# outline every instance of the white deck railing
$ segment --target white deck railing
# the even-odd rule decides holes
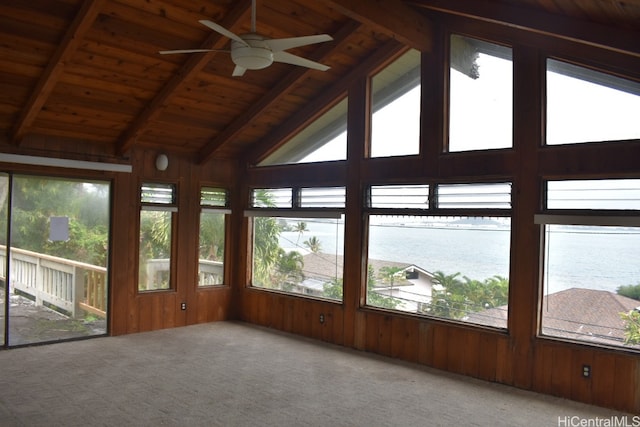
[[[81,317],[86,311],[105,319],[107,310],[107,268],[17,248],[11,248],[10,292],[26,295],[35,301],[36,306],[50,305],[69,313],[73,318]],[[222,283],[223,271],[223,262],[200,260],[199,265],[199,286]],[[149,278],[157,278],[169,272],[169,260],[149,260],[147,267]],[[0,280],[6,281],[6,246],[0,245]]]
[[[50,305],[65,311],[73,317],[80,317],[84,311],[92,313],[101,317],[106,317],[107,301],[107,268],[12,247],[11,251],[10,292],[23,294],[33,298],[37,306]],[[0,277],[6,281],[6,246],[0,246]]]

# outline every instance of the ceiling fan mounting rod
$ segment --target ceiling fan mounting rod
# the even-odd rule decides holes
[[[252,33],[256,33],[256,0],[252,0],[251,19],[251,31]]]

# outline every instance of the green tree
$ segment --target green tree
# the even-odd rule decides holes
[[[301,221],[297,223],[293,229],[293,231],[297,232],[298,234],[297,240],[296,242],[296,246],[298,246],[300,238],[301,238],[304,232],[308,231],[307,224],[306,222]]]
[[[108,241],[109,189],[108,184],[86,183],[81,181],[19,176],[13,180],[12,204],[12,246],[96,265],[106,266],[106,260]],[[69,239],[64,242],[52,242],[48,240],[49,235],[50,219],[54,216],[67,216],[69,220]]]
[[[448,275],[439,270],[434,273],[434,283],[440,285],[443,289],[432,290],[432,301],[425,311],[429,314],[445,318],[456,319],[462,318],[466,312],[466,300],[463,292],[464,282],[459,279],[460,272]]]
[[[619,286],[616,290],[617,294],[628,297],[633,299],[640,300],[640,283],[636,285],[625,285]]]
[[[397,298],[389,297],[391,296],[384,295],[378,292],[374,289],[375,285],[375,281],[367,281],[367,299],[366,304],[375,307],[390,309],[396,309],[400,302]]]
[[[277,264],[280,254],[279,237],[281,232],[281,228],[275,218],[267,217],[258,217],[254,219],[254,234],[253,275],[254,285],[265,286],[269,284],[273,270]]]
[[[373,266],[369,264],[368,268],[367,281],[367,304],[371,306],[390,309],[395,309],[400,302],[399,300],[382,295],[374,290],[376,282],[375,273]],[[324,296],[333,299],[343,301],[343,279],[336,278],[329,283],[324,284]]]
[[[254,219],[253,270],[253,281],[254,285],[272,288],[289,289],[294,285],[304,280],[303,268],[304,264],[302,255],[296,251],[285,252],[280,246],[279,239],[284,227],[275,218],[267,217],[258,217]],[[261,206],[274,207],[273,195],[266,190],[258,190],[255,196]],[[299,221],[293,229],[298,233],[298,240],[307,229],[307,224],[303,221]]]
[[[625,321],[624,334],[625,332],[625,339],[624,343],[627,345],[635,345],[640,344],[640,311],[635,309],[625,313],[626,312],[620,313],[620,317]]]
[[[206,212],[201,214],[200,222],[199,243],[199,257],[202,259],[217,261],[224,259],[225,225],[225,215],[220,213]]]
[[[488,293],[489,297],[484,306],[486,308],[492,308],[506,305],[508,304],[509,282],[507,278],[497,275],[495,275],[485,280],[484,284],[488,289]]]
[[[398,277],[398,273],[400,273],[403,269],[399,267],[395,266],[384,266],[379,269],[379,273],[381,280],[389,285],[389,292],[391,296],[393,288],[395,282]]]
[[[434,275],[434,283],[438,284],[443,288],[432,291],[432,304],[426,309],[427,313],[442,317],[454,319],[460,319],[472,312],[475,312],[508,304],[508,279],[497,275],[482,281],[471,279],[465,276],[460,280],[460,273],[447,275],[438,270]]]
[[[304,262],[302,255],[298,252],[294,251],[286,252],[281,248],[278,253],[275,282],[283,288],[289,290],[294,285],[304,280],[304,276],[303,272]]]
[[[321,243],[319,239],[315,236],[313,236],[302,243],[309,248],[309,250],[313,253],[319,253],[321,250]]]
[[[367,292],[366,303],[371,306],[390,309],[395,309],[399,304],[401,302],[397,299],[380,293],[375,290],[375,288],[378,282],[373,266],[369,264],[367,272]],[[386,273],[380,274],[378,275],[383,276],[394,272],[387,270]],[[391,280],[395,281],[395,279],[390,278],[387,280]]]
[[[255,217],[253,223],[253,284],[257,286],[268,287],[272,287],[274,278],[279,261],[282,255],[279,240],[283,227],[274,217]],[[266,190],[257,190],[255,196],[260,206],[271,207],[275,206],[272,194]]]
[[[343,278],[335,278],[330,282],[324,284],[323,289],[323,295],[328,298],[336,300],[342,301],[343,297]]]
[[[459,293],[464,296],[467,304],[468,311],[479,311],[507,304],[508,302],[508,279],[498,276],[494,276],[482,282],[464,277],[465,282]]]

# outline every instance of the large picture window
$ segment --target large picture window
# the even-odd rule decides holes
[[[174,218],[177,212],[176,197],[176,190],[174,184],[143,183],[141,188],[140,234],[139,245],[139,267],[138,290],[143,291],[166,290],[172,288],[172,259],[172,247],[174,224]]]
[[[637,262],[640,258],[640,179],[611,179],[606,180],[547,181],[546,198],[546,213],[536,216],[536,221],[544,227],[545,256],[542,281],[543,291],[543,301],[541,309],[541,335],[584,342],[596,345],[617,346],[640,350],[640,267]]]
[[[316,188],[254,189],[252,193],[252,209],[246,213],[252,220],[253,230],[252,287],[267,289],[289,293],[340,301],[342,300],[342,280],[345,191],[344,187],[324,187]]]
[[[507,328],[510,239],[510,185],[505,183],[492,184],[420,185],[387,186],[371,186],[368,200],[369,228],[367,285],[367,305],[371,306],[501,328]]]

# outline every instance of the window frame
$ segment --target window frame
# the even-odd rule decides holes
[[[178,184],[174,182],[166,182],[155,180],[151,181],[144,181],[139,183],[139,207],[138,224],[137,263],[136,295],[140,295],[163,292],[176,292],[177,273],[176,268],[178,262],[176,261],[178,240],[176,237],[178,225]],[[140,252],[142,216],[143,211],[169,212],[171,216],[170,218],[171,230],[170,237],[171,241],[169,247],[170,252],[169,267],[169,287],[160,289],[140,289],[140,271],[141,265]],[[143,189],[145,185],[156,185],[160,187],[164,186],[172,188],[172,196],[170,202],[166,203],[152,202],[147,202],[143,201]]]
[[[248,222],[247,245],[247,270],[246,287],[258,291],[278,293],[289,296],[316,299],[327,302],[342,304],[345,299],[340,300],[303,293],[298,293],[280,289],[276,289],[253,285],[254,271],[255,242],[254,237],[255,228],[254,223],[255,218],[289,218],[298,219],[303,218],[344,220],[346,214],[346,187],[337,185],[302,185],[300,186],[272,186],[268,188],[254,187],[250,188],[248,194],[248,207],[243,213]],[[344,207],[303,207],[301,195],[303,189],[342,189],[344,196]],[[255,201],[254,195],[256,191],[267,190],[277,190],[280,189],[291,189],[291,200],[288,207],[279,207],[259,206]],[[343,247],[345,238],[344,233],[342,237]],[[344,276],[344,266],[342,266],[342,276]]]
[[[388,183],[378,184],[382,187],[405,186],[413,185],[420,186],[428,186],[428,203],[426,208],[380,208],[372,207],[371,188],[379,185],[372,183],[365,184],[365,190],[363,211],[365,229],[370,230],[370,216],[394,216],[435,217],[498,217],[509,218],[513,223],[513,204],[514,198],[513,181],[506,180],[480,181],[471,182],[465,181],[443,181],[437,180],[406,183]],[[487,185],[504,184],[509,186],[510,202],[510,208],[438,208],[438,188],[442,185],[469,185],[470,189],[474,185]],[[367,301],[369,261],[369,234],[367,230],[363,250],[367,260],[362,274],[365,293],[361,308],[385,311],[419,318],[427,318],[439,321],[461,324],[472,327],[495,329],[501,331],[508,330],[509,311],[507,315],[507,324],[504,328],[491,326],[423,313],[412,312],[369,305]],[[509,270],[511,265],[512,237],[509,238]],[[507,278],[509,282],[507,292],[511,292],[511,280]],[[510,236],[513,232],[513,226],[510,226]]]
[[[610,139],[600,139],[580,141],[565,142],[550,144],[548,142],[548,92],[549,88],[547,76],[550,71],[564,76],[578,79],[582,81],[620,91],[630,93],[623,88],[614,87],[616,82],[620,82],[626,88],[634,88],[636,92],[632,94],[640,97],[640,79],[635,79],[631,76],[623,76],[604,65],[590,64],[588,60],[577,61],[570,59],[564,55],[559,55],[551,52],[547,52],[543,59],[542,82],[544,93],[542,113],[544,127],[541,136],[541,146],[545,148],[552,149],[555,147],[576,147],[576,149],[587,146],[600,143],[610,144],[611,143],[627,143],[636,141],[640,141],[640,137],[636,138]],[[550,61],[561,64],[554,69],[562,69],[575,71],[575,76],[569,73],[561,73],[548,66]],[[597,75],[588,76],[589,72],[595,73]],[[585,75],[588,78],[580,78]],[[624,84],[625,81],[629,83]]]
[[[422,56],[420,52],[411,48],[407,48],[402,54],[368,77],[368,82],[370,87],[371,97],[370,95],[369,118],[370,130],[364,151],[367,159],[378,159],[401,158],[405,157],[414,158],[423,156],[422,131],[421,127],[422,115],[420,112],[416,130],[415,131],[419,134],[416,142],[417,148],[417,153],[404,153],[379,155],[373,155],[374,123],[375,125],[374,115],[385,108],[417,88],[419,92],[418,108],[422,107],[422,99],[423,71]],[[381,88],[374,92],[374,81],[377,76],[383,75],[387,70],[396,66],[402,59],[410,55],[418,55],[418,64],[388,85]],[[376,97],[378,94],[383,95],[381,99]],[[412,85],[413,82],[418,84]]]
[[[589,176],[580,178],[570,177],[565,179],[555,178],[544,178],[542,195],[543,207],[534,217],[534,224],[540,227],[540,239],[541,255],[539,259],[540,276],[538,282],[539,307],[536,312],[537,318],[536,338],[585,345],[590,347],[611,349],[620,351],[640,352],[640,347],[630,347],[623,344],[618,345],[611,343],[595,342],[584,339],[564,337],[557,335],[551,335],[543,333],[544,303],[547,265],[549,258],[547,242],[547,226],[557,225],[572,226],[619,227],[637,228],[640,232],[640,209],[618,209],[552,208],[548,208],[548,192],[549,182],[577,181],[601,181],[627,179],[637,180],[640,185],[640,177],[595,177]],[[607,327],[607,325],[594,325],[600,327]],[[572,333],[564,330],[561,332]]]
[[[230,225],[229,216],[232,212],[230,205],[230,193],[228,189],[221,186],[201,185],[200,190],[200,201],[198,219],[198,245],[196,261],[197,264],[196,269],[197,274],[196,283],[197,290],[203,290],[212,289],[229,286],[227,273],[228,267],[226,262],[228,253],[228,238],[230,230]],[[200,253],[199,249],[200,245],[200,232],[202,225],[202,213],[207,213],[222,214],[224,221],[223,229],[224,235],[224,252],[222,264],[223,269],[222,276],[222,283],[206,284],[204,285],[200,284]],[[224,193],[224,203],[217,205],[203,204],[203,198],[202,194],[205,189],[214,190],[219,190]]]
[[[449,31],[445,32],[446,41],[445,45],[446,68],[445,75],[446,88],[444,92],[445,104],[444,108],[445,112],[445,119],[443,124],[444,136],[441,147],[440,153],[446,155],[451,155],[458,156],[481,152],[482,153],[492,153],[513,150],[516,148],[515,127],[516,109],[515,102],[516,93],[515,86],[516,83],[514,53],[516,43],[512,40],[504,39],[498,40],[494,37],[487,37],[479,34],[475,34],[453,28]],[[451,40],[453,36],[476,40],[481,45],[495,45],[495,50],[508,49],[511,51],[511,60],[512,65],[511,76],[512,80],[511,95],[511,144],[507,147],[495,147],[475,148],[451,151],[450,137],[451,133],[451,70],[454,68],[452,64],[451,45]],[[491,55],[497,58],[501,58],[497,55]]]

